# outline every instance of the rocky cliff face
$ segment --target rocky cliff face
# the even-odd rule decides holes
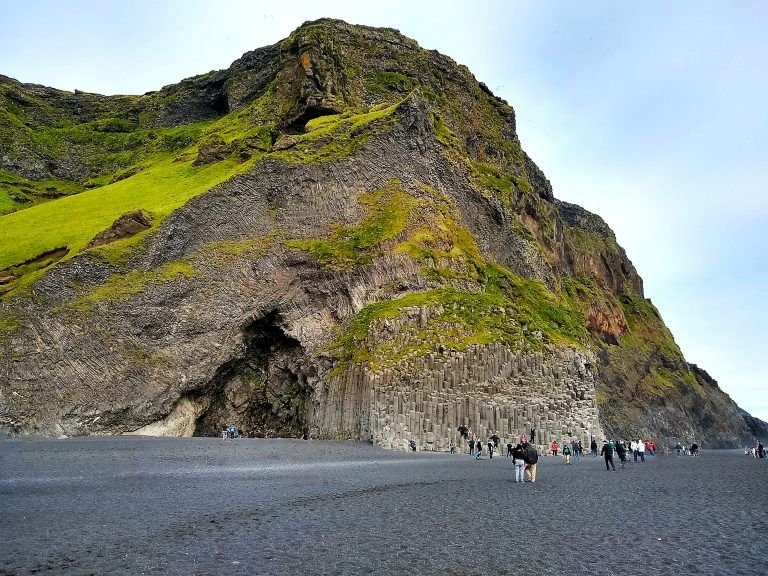
[[[322,20],[305,24],[283,42],[245,55],[227,70],[206,74],[143,96],[72,94],[0,78],[0,199],[7,214],[0,219],[0,426],[19,434],[215,434],[225,422],[237,421],[249,434],[362,439],[400,450],[413,438],[420,446],[442,449],[459,440],[457,426],[467,425],[483,437],[495,432],[506,439],[536,427],[538,439],[613,434],[731,446],[766,431],[765,424],[748,417],[702,371],[688,365],[653,305],[643,296],[642,281],[606,224],[597,215],[554,199],[550,184],[518,144],[513,110],[462,67],[393,31]]]

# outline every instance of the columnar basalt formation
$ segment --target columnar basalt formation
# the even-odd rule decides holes
[[[577,437],[587,441],[593,436],[603,436],[599,423],[593,375],[589,371],[585,357],[572,350],[564,350],[559,354],[530,356],[514,352],[502,345],[472,348],[465,353],[457,352],[447,358],[428,358],[428,370],[420,372],[415,382],[408,369],[362,376],[369,383],[373,405],[369,433],[374,441],[388,448],[405,448],[409,440],[416,440],[416,445],[429,450],[447,450],[451,443],[460,447],[464,443],[457,429],[462,425],[471,428],[474,434],[485,441],[493,434],[500,436],[504,442],[514,442],[533,428],[537,430],[537,441]]]
[[[223,425],[234,421],[249,435],[368,440],[393,449],[406,449],[412,439],[423,449],[443,450],[459,441],[458,426],[468,426],[482,439],[496,432],[506,441],[536,428],[539,441],[570,436],[641,436],[725,446],[765,434],[765,425],[742,412],[708,375],[685,360],[654,306],[644,297],[642,281],[605,221],[580,207],[557,201],[548,180],[519,146],[513,109],[457,63],[393,31],[322,20],[305,24],[280,43],[248,53],[230,66],[142,96],[106,96],[64,92],[0,77],[0,212],[0,362],[0,427],[12,434],[217,434]]]

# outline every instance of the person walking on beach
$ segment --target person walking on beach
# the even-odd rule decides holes
[[[640,458],[643,463],[645,462],[645,453],[646,447],[642,439],[638,440],[637,445],[638,454]]]
[[[621,467],[623,469],[625,468],[625,464],[627,455],[627,451],[626,446],[623,441],[620,440],[616,446],[616,452],[620,459]]]
[[[475,447],[476,452],[475,455],[475,459],[478,460],[481,458],[482,452],[482,443],[480,439],[478,438],[476,442]]]
[[[763,443],[759,440],[757,447],[757,451],[759,459],[760,458],[764,458],[767,456],[766,455]]]
[[[575,439],[572,441],[572,445],[571,447],[574,461],[576,462],[580,460],[581,454],[581,443]]]
[[[601,450],[600,454],[604,456],[606,468],[609,472],[612,468],[616,472],[615,466],[613,460],[614,448],[607,439],[605,442]]]
[[[493,459],[493,455],[495,444],[493,439],[491,438],[490,437],[487,443],[488,449],[489,459]]]
[[[677,442],[675,446],[676,452],[677,452],[677,456],[680,457],[682,454],[683,447],[681,443],[679,442]]]
[[[506,457],[511,458],[509,457],[513,458],[513,445],[510,441],[508,444],[507,442],[507,450]]]
[[[571,449],[567,443],[567,441],[564,445],[562,452],[564,459],[566,464],[569,465],[571,464]]]
[[[556,440],[552,440],[550,447],[552,455],[556,457],[558,452],[558,444]]]
[[[524,450],[525,474],[528,479],[528,482],[535,483],[536,477],[538,457],[538,453],[535,447],[532,443],[527,443],[522,446]]]
[[[598,446],[596,441],[593,437],[590,444],[590,448],[591,452],[593,458],[596,458],[598,454],[597,453]]]
[[[467,440],[469,448],[469,455],[473,455],[475,451],[475,441],[470,429]]]
[[[522,444],[518,443],[512,450],[512,454],[515,471],[515,476],[516,482],[524,482],[524,471],[526,464],[525,460],[526,454],[525,450],[523,448]]]
[[[638,458],[638,453],[637,442],[633,440],[630,444],[630,450],[632,453],[634,462],[637,462]]]

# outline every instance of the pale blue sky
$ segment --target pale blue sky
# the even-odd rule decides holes
[[[581,205],[605,217],[645,280],[646,294],[658,307],[689,361],[703,366],[742,407],[768,421],[768,397],[763,360],[768,348],[768,201],[765,182],[768,176],[768,42],[765,38],[768,4],[762,1],[588,2],[519,1],[495,2],[366,2],[126,1],[0,1],[4,24],[0,42],[0,73],[28,82],[105,93],[142,93],[212,69],[225,68],[245,51],[278,41],[306,20],[329,16],[356,23],[397,28],[427,48],[435,48],[463,64],[515,108],[522,144],[551,180],[557,197]]]

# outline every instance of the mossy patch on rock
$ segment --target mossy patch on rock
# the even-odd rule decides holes
[[[369,141],[372,135],[388,128],[387,118],[391,120],[400,103],[382,108],[374,108],[365,112],[356,114],[348,113],[327,115],[308,121],[306,126],[307,133],[291,136],[291,144],[288,149],[274,152],[270,156],[289,163],[306,163],[327,162],[345,158],[363,148]]]
[[[198,156],[192,164],[194,166],[200,166],[217,162],[225,159],[229,155],[228,145],[220,135],[216,134],[210,134],[198,144]]]
[[[412,196],[400,190],[398,181],[392,181],[385,189],[361,195],[360,202],[367,208],[367,216],[358,226],[334,226],[328,239],[289,240],[285,243],[287,247],[308,251],[321,264],[332,269],[345,269],[365,264],[369,264],[383,242],[395,238],[404,231],[410,220],[410,214],[417,204],[417,200]]]
[[[86,313],[102,303],[120,302],[142,292],[152,283],[166,283],[174,281],[180,278],[191,278],[197,275],[197,269],[189,262],[184,259],[167,263],[154,270],[135,270],[122,274],[111,274],[103,284],[88,288],[85,294],[79,297],[68,306],[70,309]]]

